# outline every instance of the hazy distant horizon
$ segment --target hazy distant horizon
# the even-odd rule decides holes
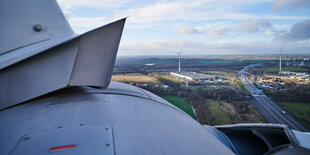
[[[209,56],[213,57],[220,56],[228,56],[226,57],[233,56],[253,56],[262,57],[267,56],[265,57],[270,56],[278,56],[279,54],[280,53],[275,53],[273,54],[237,54],[225,55],[227,54],[219,55],[207,55],[209,54],[202,55],[204,54],[198,55],[183,54],[180,56],[187,57],[193,57],[198,56],[196,57],[203,56]],[[168,54],[166,55],[117,55],[117,57],[178,57],[178,55],[171,55],[173,54],[169,55]],[[310,56],[310,53],[288,53],[286,54],[282,54],[282,56]]]

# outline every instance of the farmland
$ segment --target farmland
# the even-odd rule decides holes
[[[201,64],[206,65],[214,65],[218,64],[216,65],[223,64],[232,64],[237,65],[235,64],[240,65],[241,65],[245,63],[244,61],[231,61],[227,60],[229,61],[225,61],[221,60],[223,61],[200,61]]]
[[[283,102],[281,103],[285,106],[284,107],[290,110],[295,111],[309,118],[310,118],[310,103],[295,102],[291,103],[287,102]]]
[[[297,71],[303,72],[310,71],[306,68],[294,67],[282,67],[282,71],[290,71],[294,72],[296,71],[299,72]],[[279,67],[265,67],[265,71],[266,70],[269,72],[279,72]]]
[[[160,83],[156,78],[149,76],[141,74],[119,74],[121,75],[116,75],[112,76],[112,81],[115,81],[127,83],[132,83],[130,82],[135,83]]]
[[[254,75],[259,76],[266,71],[274,74],[278,72],[278,56],[229,56],[225,57],[221,56],[185,56],[181,57],[181,70],[187,72],[194,72],[214,77],[214,80],[196,81],[190,81],[171,76],[170,72],[178,72],[178,60],[177,56],[170,56],[154,57],[136,57],[119,59],[116,63],[114,70],[112,80],[131,84],[147,90],[165,99],[187,113],[195,119],[191,106],[193,107],[200,123],[203,124],[216,125],[223,124],[240,123],[267,122],[264,118],[253,106],[250,101],[249,92],[239,80],[236,73],[241,70],[244,66],[257,63],[262,63],[264,67],[258,67],[250,70]],[[263,92],[281,102],[307,102],[309,91],[305,86],[299,86],[291,90],[281,91],[272,90]],[[285,57],[282,69],[284,71],[297,71],[304,72],[309,71],[309,67],[305,66],[295,67],[294,64],[299,64],[305,57],[296,57],[296,63],[293,63],[293,57]],[[289,106],[285,107],[299,116],[306,116],[303,106],[307,107],[307,105],[294,104],[293,108]],[[222,76],[228,81],[220,83],[215,80]]]
[[[251,105],[246,101],[242,101],[231,103],[226,102],[228,101],[222,100],[217,100],[207,99],[203,102],[206,107],[206,108],[208,115],[207,120],[211,125],[215,125],[230,124],[235,123],[256,122],[265,122],[265,119],[256,111],[252,105]]]

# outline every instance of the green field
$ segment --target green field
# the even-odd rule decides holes
[[[292,72],[297,71],[307,71],[309,70],[305,68],[295,67],[282,67],[282,71],[294,71]],[[269,72],[279,72],[279,67],[265,67],[265,71],[266,70]]]
[[[280,104],[283,104],[285,108],[286,108],[295,112],[299,113],[308,117],[309,119],[310,117],[310,103],[293,103],[283,102]]]
[[[163,98],[169,102],[182,110],[188,114],[193,118],[196,119],[196,118],[192,109],[190,105],[186,103],[186,102],[185,98],[172,96],[162,96],[162,98]]]
[[[243,83],[240,84],[242,85],[240,85],[243,93],[246,95],[250,96],[251,95],[247,88],[245,87]]]
[[[171,63],[178,62],[178,58],[149,58],[147,59],[146,59],[141,60],[145,63]]]
[[[226,102],[222,102],[222,106],[223,104],[224,106],[222,109],[216,101],[209,99],[207,99],[206,102],[207,105],[215,119],[215,124],[217,125],[224,124],[228,124],[230,122],[230,118],[227,113],[222,110],[224,108],[225,110],[228,106]]]
[[[222,60],[224,61],[201,61],[199,62],[203,65],[213,65],[224,64],[228,64],[241,65],[245,63],[244,61],[226,61]]]

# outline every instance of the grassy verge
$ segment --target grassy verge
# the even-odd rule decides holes
[[[188,114],[193,118],[196,119],[196,118],[192,109],[190,105],[188,104],[187,103],[185,99],[186,98],[171,96],[162,96],[162,98],[163,98],[169,102],[182,110]]]
[[[251,95],[247,88],[245,87],[243,83],[241,83],[241,86],[240,84],[242,92],[246,95],[249,96]]]

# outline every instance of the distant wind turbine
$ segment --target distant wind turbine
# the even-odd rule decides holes
[[[281,74],[282,68],[282,51],[283,47],[282,45],[280,52],[280,57],[279,70],[279,74]]]
[[[179,55],[179,67],[178,71],[180,75],[181,69],[181,65],[180,61],[181,57],[180,56],[183,51],[183,49],[179,52],[177,52],[175,53]]]

